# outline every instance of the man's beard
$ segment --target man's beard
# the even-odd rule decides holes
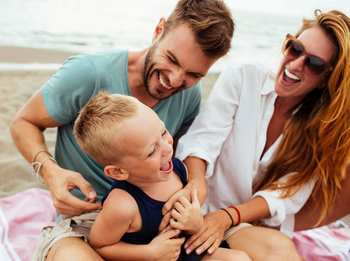
[[[185,88],[178,88],[172,92],[168,96],[164,97],[160,96],[165,93],[156,88],[157,95],[150,92],[150,81],[151,75],[150,77],[151,71],[152,71],[155,64],[153,61],[153,57],[155,52],[158,47],[158,42],[157,42],[150,47],[145,58],[145,61],[143,73],[144,84],[147,91],[150,96],[155,99],[160,100],[166,99],[168,98],[172,95],[184,89]],[[158,78],[159,76],[156,70],[155,69],[153,73],[156,73]]]

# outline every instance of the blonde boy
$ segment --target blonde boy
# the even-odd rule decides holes
[[[158,234],[158,228],[162,218],[161,211],[164,204],[173,194],[184,187],[187,182],[186,167],[177,159],[172,159],[173,153],[173,140],[162,122],[154,111],[134,98],[127,96],[100,92],[87,103],[81,111],[75,123],[74,132],[80,147],[90,156],[103,165],[105,174],[115,180],[110,190],[103,200],[103,207],[92,227],[89,242],[92,247],[105,259],[112,260],[238,260],[251,260],[244,252],[224,248],[220,248],[211,255],[204,253],[198,256],[194,252],[187,256],[181,247],[185,239],[178,237],[181,231],[189,234],[197,232],[203,224],[203,218],[200,211],[200,205],[195,191],[191,193],[192,203],[183,197],[175,204],[169,226],[163,231]]]

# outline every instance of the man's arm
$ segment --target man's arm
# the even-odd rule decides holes
[[[92,187],[79,173],[63,169],[54,162],[47,159],[40,169],[40,175],[43,179],[46,185],[50,190],[55,208],[60,214],[71,215],[80,215],[85,212],[95,210],[100,208],[100,204],[91,202],[96,201],[97,197],[96,193]],[[19,151],[29,163],[32,163],[33,156],[40,150],[47,150],[43,132],[46,128],[59,126],[61,125],[52,119],[46,109],[39,89],[30,99],[27,104],[18,111],[11,123],[10,130],[13,140]],[[88,203],[73,196],[70,191],[77,187],[86,195]],[[34,161],[41,162],[50,155],[45,152],[39,152]]]

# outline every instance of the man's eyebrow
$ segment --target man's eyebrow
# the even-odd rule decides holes
[[[171,51],[167,50],[168,55],[171,56],[171,60],[172,58],[175,62],[177,64],[182,68],[176,57]],[[206,75],[201,74],[203,73],[197,72],[188,72],[187,70],[187,73],[191,74],[195,74],[201,76],[199,77],[203,77]]]

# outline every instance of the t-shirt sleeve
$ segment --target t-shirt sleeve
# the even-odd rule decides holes
[[[46,109],[52,118],[57,122],[61,124],[66,124],[74,120],[81,109],[89,99],[94,91],[96,86],[96,76],[95,69],[91,60],[87,54],[84,54],[76,56],[70,57],[60,68],[58,72],[49,80],[45,83],[41,89],[41,92]]]
[[[188,99],[186,113],[184,120],[179,129],[174,136],[175,138],[179,138],[185,134],[198,114],[200,110],[202,94],[202,87],[201,82],[200,82],[195,85],[195,86],[191,87],[191,95],[187,96]]]

